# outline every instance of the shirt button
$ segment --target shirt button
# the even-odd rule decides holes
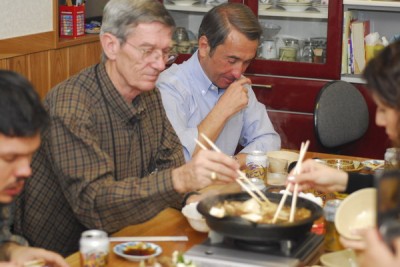
[[[205,90],[203,90],[201,91],[203,95],[205,94]]]

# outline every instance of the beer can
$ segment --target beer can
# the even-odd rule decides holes
[[[268,161],[266,153],[261,151],[254,151],[250,153],[249,152],[246,158],[246,173],[249,178],[258,178],[266,182],[265,180],[266,178],[266,171],[268,167]]]
[[[81,267],[103,267],[107,266],[108,261],[109,249],[109,242],[107,233],[103,231],[99,230],[87,230],[82,233],[80,240],[80,249]]]
[[[325,204],[324,208],[325,226],[325,250],[328,251],[337,251],[343,249],[343,248],[339,240],[339,235],[336,229],[335,224],[334,222],[337,209],[342,201],[343,200],[333,199],[332,200],[328,200]]]

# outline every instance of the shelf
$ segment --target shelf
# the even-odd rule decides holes
[[[310,10],[311,11],[297,12],[290,12],[280,9],[268,9],[266,10],[259,10],[259,16],[279,17],[294,18],[315,19],[315,18],[320,19],[327,19],[328,17],[328,13],[322,13],[318,11],[314,11]]]
[[[99,40],[99,34],[85,34],[85,35],[81,37],[69,38],[59,38],[59,41],[57,45],[57,48],[67,47],[81,44],[93,42]]]
[[[361,75],[354,75],[346,74],[342,74],[341,79],[343,81],[350,82],[348,83],[364,84],[366,83],[364,79],[363,79]]]
[[[377,11],[381,10],[384,11],[400,11],[400,2],[398,1],[377,1],[357,0],[344,0],[343,4],[346,8],[350,8],[361,9]]]
[[[164,6],[165,6],[167,10],[176,11],[194,12],[205,13],[209,11],[209,10],[215,6],[212,5],[201,5],[183,6],[173,4],[169,4],[165,3]]]

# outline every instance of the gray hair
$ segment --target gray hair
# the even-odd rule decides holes
[[[133,32],[135,27],[141,23],[146,23],[159,22],[174,29],[175,25],[174,20],[163,4],[156,0],[110,0],[106,5],[103,12],[102,27],[101,25],[100,35],[107,33],[111,33],[120,40],[121,44],[125,43],[128,36]],[[103,60],[105,59],[105,55],[103,52]]]

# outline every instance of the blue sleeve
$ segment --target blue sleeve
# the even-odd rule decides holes
[[[281,140],[279,134],[275,131],[274,127],[271,122],[268,115],[264,104],[260,103],[256,98],[254,91],[250,88],[248,91],[249,99],[248,107],[246,108],[244,116],[244,126],[242,129],[240,143],[244,148],[240,153],[248,153],[255,150],[265,151],[269,151],[280,150],[281,146]]]

